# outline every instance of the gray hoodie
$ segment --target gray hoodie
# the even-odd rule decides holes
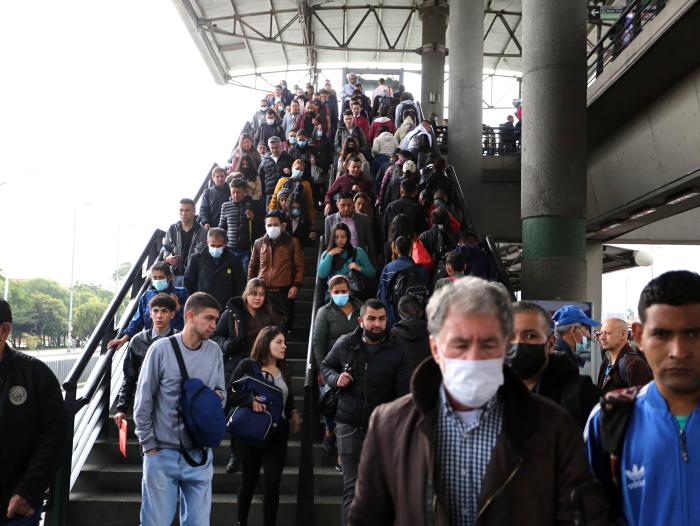
[[[178,415],[178,406],[182,380],[176,357],[168,338],[162,338],[152,344],[147,353],[140,374],[135,397],[134,410],[135,432],[144,451],[155,448],[179,449],[180,439],[185,448],[192,448],[192,442],[184,429],[184,425]],[[187,370],[190,378],[199,378],[208,387],[225,395],[225,384],[222,352],[215,342],[208,340],[203,341],[199,349],[190,349],[183,344],[181,332],[175,336],[179,344]]]

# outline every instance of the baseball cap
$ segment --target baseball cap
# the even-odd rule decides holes
[[[410,160],[406,160],[403,164],[403,165],[402,169],[404,173],[409,172],[416,172],[416,165],[414,161]]]
[[[10,306],[8,302],[4,299],[0,299],[0,323],[4,323],[7,322],[12,323],[12,315]]]
[[[574,305],[566,305],[556,311],[552,317],[556,327],[559,326],[577,324],[581,324],[589,326],[600,326],[601,323],[588,317],[581,308]]]

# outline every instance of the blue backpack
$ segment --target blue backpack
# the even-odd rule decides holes
[[[200,462],[196,462],[187,452],[180,439],[180,451],[187,462],[194,467],[199,467],[206,463],[208,455],[208,448],[219,446],[225,435],[226,420],[221,398],[211,389],[204,384],[201,379],[189,377],[179,345],[175,337],[171,336],[169,340],[174,350],[182,378],[181,390],[179,402],[179,415],[195,447],[200,448],[202,452],[202,458]]]
[[[229,416],[227,428],[232,438],[257,447],[262,447],[267,439],[275,433],[282,416],[283,408],[283,394],[281,389],[272,382],[266,379],[259,365],[255,360],[250,360],[253,370],[252,376],[248,374],[232,383],[232,389],[237,393],[250,393],[251,397],[264,396],[265,412],[256,412],[250,407],[241,405],[233,408]]]

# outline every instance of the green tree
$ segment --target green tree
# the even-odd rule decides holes
[[[73,323],[73,336],[80,340],[84,340],[90,336],[101,318],[109,303],[95,296],[91,298],[86,302],[82,304],[75,309]]]
[[[112,281],[116,283],[122,283],[124,279],[129,273],[133,265],[129,262],[126,262],[119,265],[118,269],[112,273]]]

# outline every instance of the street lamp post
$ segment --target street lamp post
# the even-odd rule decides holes
[[[74,297],[74,272],[75,262],[76,242],[77,220],[77,207],[74,207],[73,214],[73,225],[72,248],[71,266],[70,287],[68,317],[67,340],[67,347],[69,353],[72,349],[73,309]]]

